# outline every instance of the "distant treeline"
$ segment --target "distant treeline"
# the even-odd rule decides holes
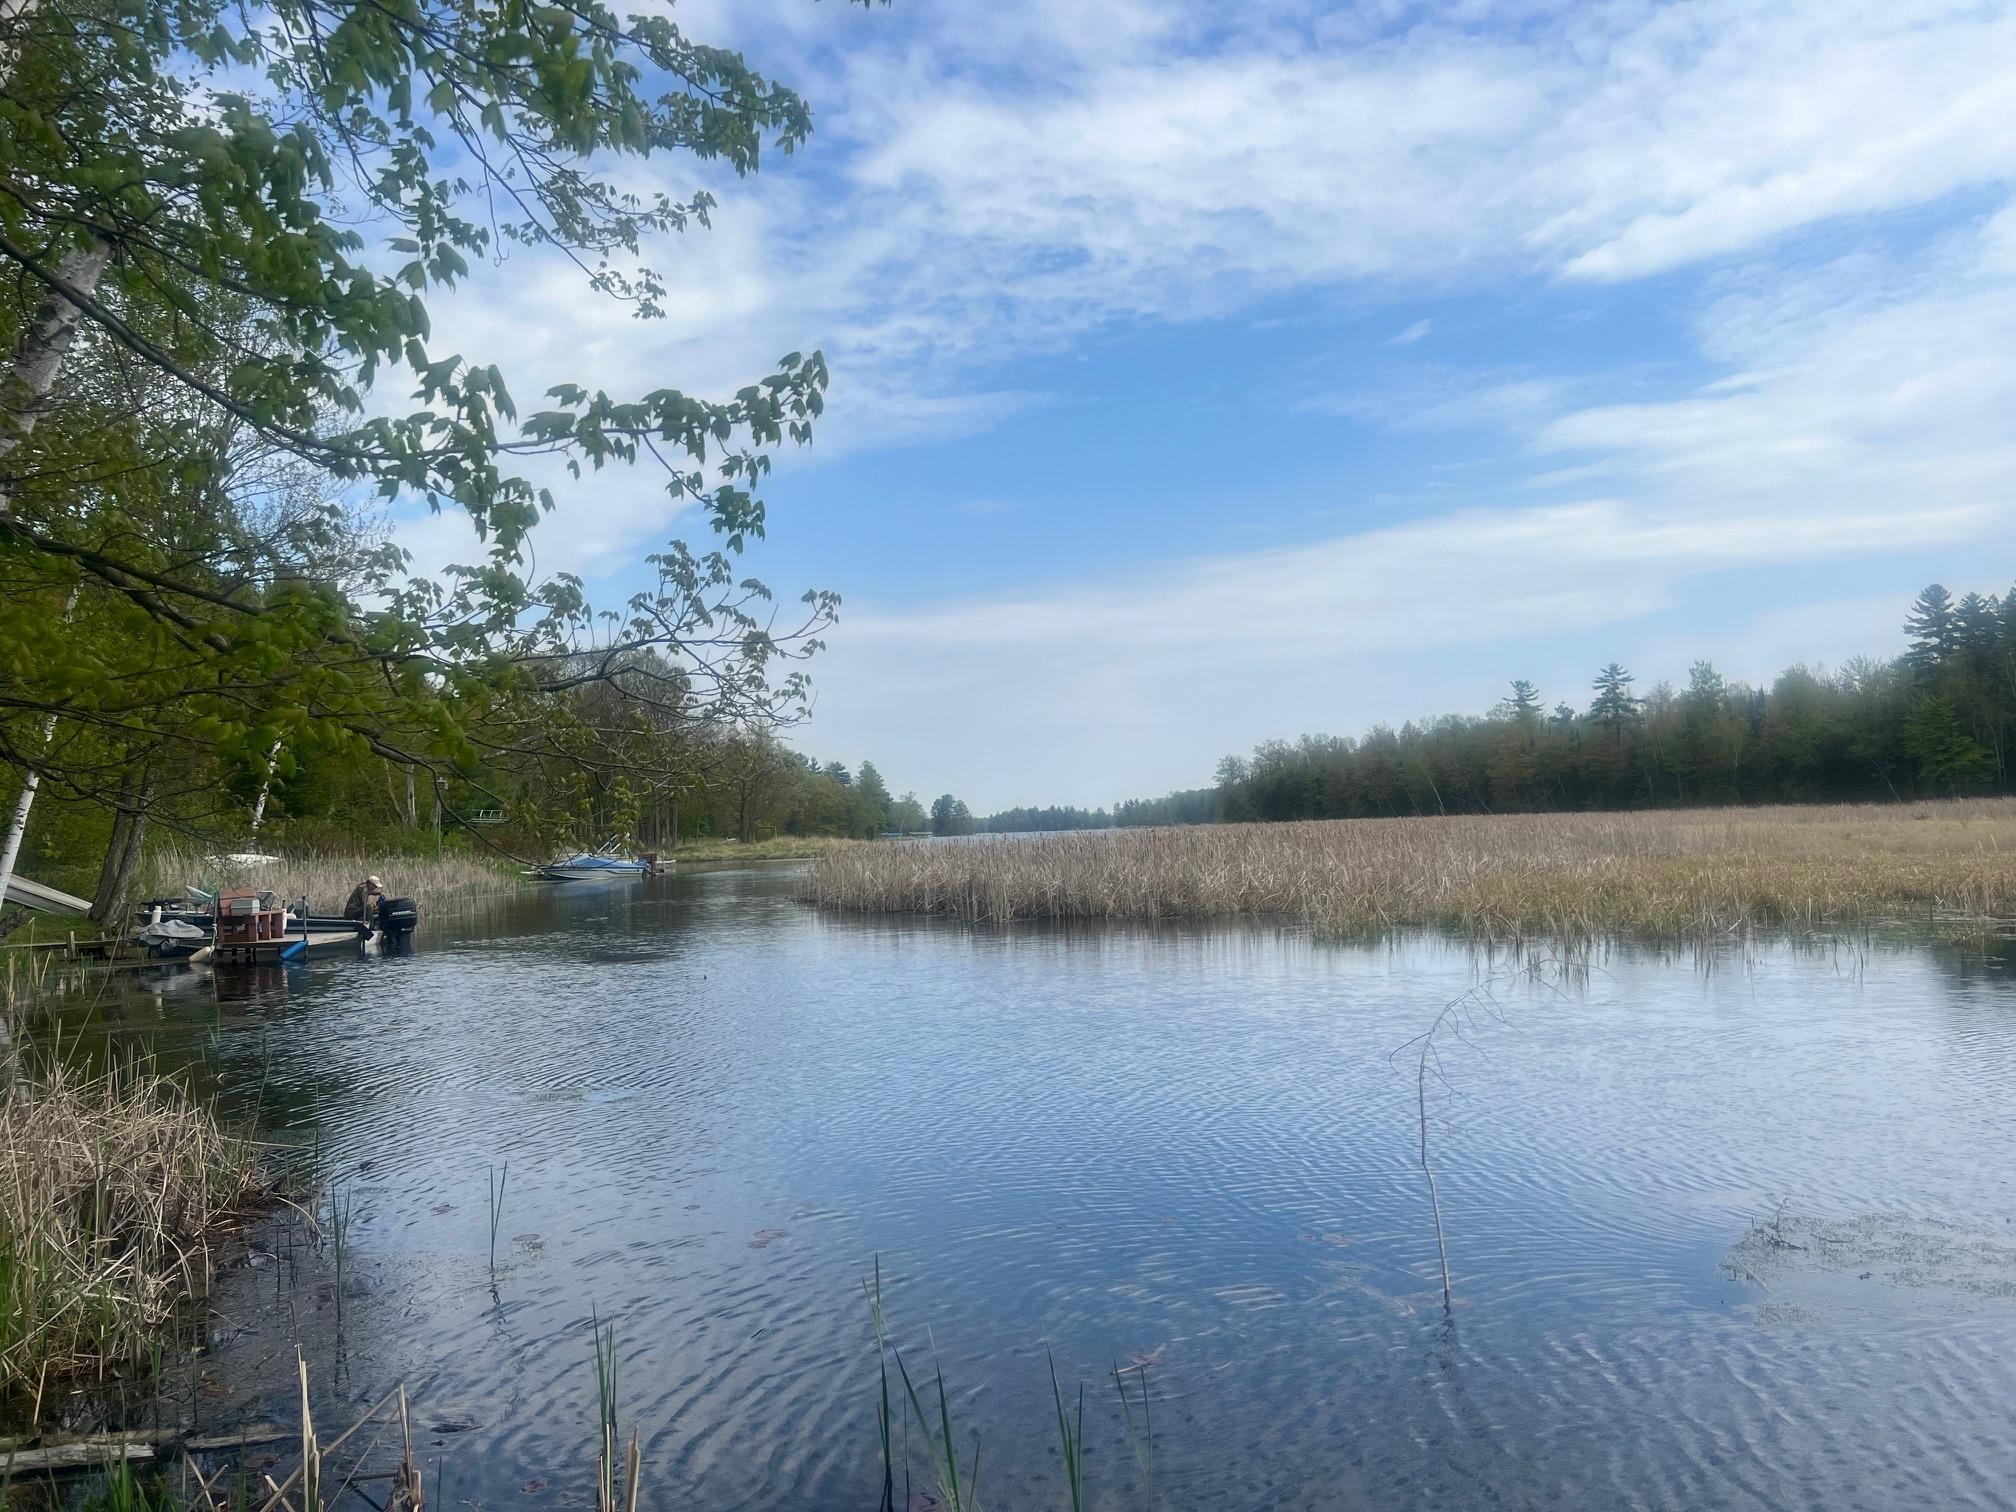
[[[1694,663],[1683,687],[1662,681],[1640,694],[1633,673],[1613,662],[1596,673],[1586,707],[1547,703],[1531,681],[1514,681],[1503,701],[1484,716],[1453,715],[1374,728],[1359,738],[1318,735],[1264,742],[1249,755],[1220,761],[1216,786],[1116,804],[1112,823],[1134,825],[1781,802],[1878,800],[2013,792],[2010,754],[2016,739],[2016,588],[2003,598],[1971,593],[1958,600],[1936,583],[1919,594],[1905,617],[1906,652],[1892,661],[1857,657],[1831,673],[1795,665],[1765,689],[1727,680],[1707,661]]]
[[[1027,833],[1110,828],[1116,823],[1114,816],[1105,809],[1088,810],[1071,806],[1054,806],[1045,808],[1023,807],[1012,808],[985,817],[978,822],[978,830],[989,833]]]

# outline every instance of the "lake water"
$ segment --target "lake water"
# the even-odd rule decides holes
[[[413,954],[137,989],[111,1020],[221,1069],[229,1098],[319,1151],[352,1205],[342,1339],[331,1333],[327,1290],[259,1279],[232,1287],[200,1399],[220,1418],[280,1397],[300,1337],[331,1425],[406,1378],[453,1503],[587,1505],[596,1416],[590,1314],[615,1325],[622,1429],[641,1432],[650,1507],[872,1509],[880,1495],[874,1351],[862,1280],[879,1257],[890,1324],[914,1372],[941,1362],[963,1454],[982,1444],[981,1499],[994,1508],[1065,1507],[1045,1348],[1069,1391],[1086,1383],[1087,1491],[1097,1507],[2006,1507],[2016,1504],[2016,970],[2007,951],[1875,942],[1850,950],[1763,945],[1715,959],[1618,949],[1581,979],[1500,983],[1460,1037],[1445,1033],[1429,1111],[1456,1301],[1446,1318],[1419,1147],[1414,1062],[1390,1056],[1490,964],[1455,942],[1338,946],[1261,928],[975,930],[928,921],[820,916],[792,900],[789,868],[696,871],[648,883],[557,888],[460,919],[428,920]],[[486,1167],[509,1163],[492,1296]],[[1113,1383],[1118,1364],[1134,1400],[1136,1454]]]

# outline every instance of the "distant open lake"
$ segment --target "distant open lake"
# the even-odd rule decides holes
[[[1447,1035],[1429,1107],[1457,1305],[1446,1320],[1419,1146],[1414,1061],[1388,1057],[1492,965],[1459,941],[1340,946],[1265,927],[973,929],[934,921],[822,916],[793,900],[789,866],[550,888],[465,917],[426,920],[413,954],[231,976],[195,971],[136,989],[105,1016],[164,1050],[220,1067],[228,1101],[320,1152],[354,1205],[341,1358],[322,1297],[241,1283],[206,1371],[208,1412],[272,1410],[301,1332],[328,1423],[339,1427],[401,1378],[415,1384],[450,1502],[585,1506],[596,1432],[590,1312],[616,1327],[622,1431],[641,1430],[648,1507],[872,1510],[881,1492],[873,1335],[861,1283],[879,1256],[891,1328],[914,1372],[941,1362],[963,1453],[982,1444],[980,1499],[996,1509],[1067,1507],[1045,1351],[1086,1395],[1087,1489],[1096,1507],[2010,1507],[2016,1481],[2016,952],[1882,938],[1851,948],[1762,943],[1715,958],[1619,947],[1580,977],[1500,984],[1459,1040]],[[486,1167],[509,1163],[492,1300]],[[1132,1392],[1140,1454],[1131,1448],[1112,1374]]]

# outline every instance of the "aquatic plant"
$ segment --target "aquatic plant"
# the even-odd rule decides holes
[[[596,1463],[597,1512],[635,1512],[641,1473],[641,1457],[639,1440],[634,1430],[626,1453],[623,1473],[619,1481],[616,1466],[616,1451],[618,1440],[617,1407],[617,1355],[614,1322],[604,1325],[591,1309],[591,1327],[598,1398],[599,1450]]]
[[[976,1438],[969,1470],[962,1474],[942,1366],[933,1355],[938,1428],[931,1427],[931,1417],[910,1375],[899,1349],[890,1341],[882,1300],[878,1257],[871,1286],[864,1282],[874,1327],[878,1357],[882,1364],[882,1394],[879,1413],[885,1465],[885,1497],[893,1497],[893,1472],[890,1467],[889,1388],[886,1362],[893,1358],[909,1409],[915,1414],[942,1502],[954,1512],[979,1512],[978,1485],[981,1447]],[[903,1459],[907,1482],[907,1432]]]
[[[1068,1414],[1056,1370],[1054,1354],[1045,1349],[1049,1367],[1063,1463],[1065,1468],[1072,1512],[1083,1512],[1084,1500],[1082,1456],[1084,1407],[1083,1383],[1079,1386],[1075,1424]]]
[[[939,844],[863,845],[828,855],[812,871],[801,896],[825,908],[936,915],[992,925],[1029,919],[1146,921],[1239,917],[1306,923],[1328,934],[1375,934],[1406,926],[1437,926],[1493,941],[1585,943],[1616,932],[1670,939],[1712,939],[1759,926],[1832,931],[1897,918],[1981,921],[2016,916],[2016,799],[1882,805],[1301,822],[1125,830]]]
[[[880,1512],[893,1512],[895,1505],[895,1460],[892,1441],[892,1419],[886,1322],[881,1302],[881,1279],[878,1255],[875,1259],[871,1281],[865,1277],[863,1283],[875,1332],[879,1377],[878,1426],[884,1474]],[[907,1419],[906,1415],[905,1454],[905,1509],[910,1505],[907,1471]]]
[[[495,859],[454,852],[433,856],[324,852],[284,855],[271,862],[247,864],[184,844],[169,843],[150,848],[143,862],[141,897],[180,896],[193,885],[205,888],[255,887],[270,890],[288,902],[306,896],[315,914],[338,914],[354,888],[368,875],[382,874],[392,894],[417,897],[429,913],[517,891],[524,883],[523,875]]]
[[[1112,1371],[1122,1410],[1123,1425],[1151,1504],[1155,1501],[1153,1460],[1152,1411],[1150,1405],[1148,1367],[1145,1362],[1135,1367],[1140,1379],[1142,1410],[1142,1426],[1137,1428],[1125,1382],[1125,1372],[1116,1361]]]
[[[332,1248],[337,1322],[341,1326],[345,1285],[345,1264],[349,1246],[348,1237],[353,1215],[352,1194],[332,1182],[330,1190],[330,1231]]]
[[[12,1095],[0,1102],[0,1378],[38,1406],[47,1383],[68,1374],[143,1368],[181,1299],[207,1288],[215,1233],[264,1185],[252,1147],[226,1134],[211,1107],[195,1099],[180,1080],[159,1074],[145,1059],[132,1058],[92,1075],[57,1061],[20,1074]]]

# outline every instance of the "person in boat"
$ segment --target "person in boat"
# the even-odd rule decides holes
[[[381,880],[375,876],[369,876],[352,893],[344,909],[343,917],[368,923],[374,922],[380,902],[384,895]]]

